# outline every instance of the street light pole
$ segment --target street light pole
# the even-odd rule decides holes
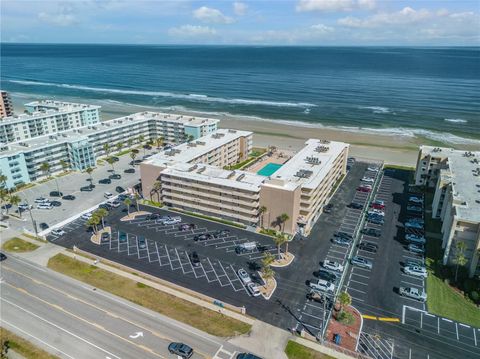
[[[36,239],[38,236],[37,224],[33,217],[32,210],[31,212],[31,207],[29,203],[27,198],[25,196],[25,202],[27,205],[27,206],[32,223],[32,224],[35,234]]]

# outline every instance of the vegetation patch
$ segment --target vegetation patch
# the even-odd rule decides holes
[[[247,333],[251,330],[251,325],[244,323],[169,294],[157,290],[148,286],[115,274],[92,265],[81,262],[62,254],[58,254],[50,259],[48,263],[48,267],[54,270],[126,299],[135,303],[182,322],[213,335],[223,337],[228,337]]]
[[[55,359],[60,357],[50,354],[35,345],[29,341],[22,338],[4,328],[0,327],[0,334],[2,351],[1,358],[9,358],[9,352],[5,353],[7,345],[9,349],[14,351],[22,356],[27,359]]]
[[[328,355],[319,352],[312,349],[290,340],[287,344],[285,351],[286,354],[289,359],[335,359]]]
[[[252,162],[256,160],[256,157],[251,157],[246,160],[231,166],[225,166],[225,169],[230,170],[235,170],[240,169],[244,167]]]
[[[163,205],[161,202],[157,202],[152,200],[143,199],[145,200],[140,201],[141,204],[146,205],[147,205],[160,208],[164,206]]]
[[[5,251],[18,253],[29,252],[37,249],[39,246],[37,245],[16,237],[13,238],[5,242],[2,247]]]

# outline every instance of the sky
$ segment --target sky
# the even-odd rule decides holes
[[[217,1],[105,0],[71,0],[57,1],[1,0],[0,5],[0,38],[2,42],[41,43],[101,43],[124,44],[206,44],[229,45],[306,45],[329,46],[373,45],[410,46],[480,46],[480,0],[409,0],[311,0]]]

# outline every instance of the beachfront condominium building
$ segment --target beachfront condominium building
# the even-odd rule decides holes
[[[243,161],[251,150],[252,142],[252,133],[248,132],[222,129],[211,135],[205,136],[192,143],[179,146],[172,150],[162,152],[141,164],[141,176],[144,196],[159,200],[168,206],[194,212],[198,212],[215,217],[254,226],[281,229],[290,234],[300,232],[305,234],[309,232],[330,197],[335,186],[346,173],[346,162],[348,154],[348,144],[311,139],[306,142],[305,147],[273,174],[266,176],[246,171],[225,169],[225,167]],[[289,217],[284,222],[280,220],[284,213]],[[267,211],[261,211],[260,207],[266,207]]]
[[[113,151],[120,147],[125,148],[131,145],[162,137],[168,143],[181,143],[200,135],[215,131],[219,120],[149,112],[142,112],[108,121],[97,122],[93,124],[17,142],[2,144],[0,150],[0,170],[7,178],[7,187],[11,188],[43,178],[46,174],[41,171],[41,165],[46,162],[50,165],[50,172],[54,174],[64,170],[64,165],[73,170],[84,170],[88,167],[94,167],[98,157],[107,155],[105,145]]]
[[[14,113],[13,105],[9,94],[8,92],[0,90],[0,118],[9,117],[7,116],[12,116]]]
[[[454,264],[459,251],[463,251],[467,261],[466,267],[470,276],[480,275],[480,151],[475,152],[455,150],[450,148],[445,148],[426,146],[421,146],[418,157],[415,178],[415,184],[434,188],[431,217],[441,219],[442,246],[444,250],[443,264]],[[464,243],[460,247],[459,243]]]
[[[15,115],[3,118],[0,122],[0,143],[8,143],[26,140],[75,128],[95,124],[100,122],[99,106],[47,100],[42,101],[37,101],[25,104],[26,113],[19,115]]]

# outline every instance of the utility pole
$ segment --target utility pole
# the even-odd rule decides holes
[[[36,239],[38,236],[37,224],[33,217],[30,204],[29,203],[27,199],[28,198],[25,198],[25,202],[27,205],[29,213],[32,223],[32,224],[35,234]]]

